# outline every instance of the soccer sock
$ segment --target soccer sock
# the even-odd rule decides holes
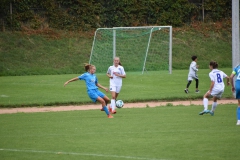
[[[217,102],[213,102],[212,106],[212,110],[210,111],[214,112],[217,106]]]
[[[238,106],[237,111],[237,119],[240,120],[240,106]]]
[[[208,99],[206,98],[203,99],[204,110],[207,110],[208,108]]]
[[[103,109],[108,116],[109,114],[109,112],[106,105],[105,107],[104,105]]]
[[[116,110],[115,109],[116,104],[115,99],[111,99],[111,103],[112,111]]]

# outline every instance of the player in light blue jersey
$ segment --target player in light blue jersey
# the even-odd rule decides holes
[[[72,82],[78,80],[84,80],[86,84],[87,90],[88,95],[94,103],[97,101],[98,101],[102,104],[102,108],[105,112],[107,114],[108,118],[113,118],[113,117],[109,111],[107,107],[107,103],[108,103],[110,99],[104,94],[100,91],[99,92],[98,87],[104,89],[107,93],[109,89],[103,86],[98,83],[98,80],[95,74],[94,73],[96,72],[96,68],[94,65],[86,64],[85,65],[85,69],[87,72],[75,78],[71,79],[64,83],[64,87],[65,86],[70,82]]]
[[[232,92],[235,92],[236,98],[237,99],[238,99],[237,115],[237,125],[240,125],[240,65],[239,65],[234,68],[230,77],[232,88]],[[233,79],[236,74],[235,87],[234,84]]]

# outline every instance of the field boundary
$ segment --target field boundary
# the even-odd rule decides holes
[[[1,108],[0,110],[0,114],[6,114],[21,113],[25,113],[44,112],[50,112],[65,111],[84,110],[88,110],[101,109],[101,105],[99,104],[88,104],[84,105],[77,105],[61,106],[41,107],[34,107],[14,108]],[[194,105],[202,105],[202,100],[189,100],[187,101],[169,101],[159,102],[155,101],[147,102],[127,103],[124,104],[124,108],[144,108],[148,107],[167,106],[172,106],[183,105],[187,106]],[[237,100],[235,99],[221,99],[223,100],[218,100],[218,104],[237,104]],[[212,100],[210,98],[209,103],[210,106],[212,104]]]

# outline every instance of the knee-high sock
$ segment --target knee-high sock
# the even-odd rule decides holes
[[[213,102],[212,106],[212,110],[210,111],[214,112],[217,106],[217,102]]]
[[[196,78],[196,88],[198,88],[199,82],[198,78],[197,80]]]
[[[109,112],[107,106],[104,106],[103,109],[108,116],[109,114]]]
[[[204,110],[207,110],[208,108],[208,99],[206,98],[203,99]]]
[[[237,119],[240,120],[240,106],[238,106],[237,111]]]
[[[111,107],[114,112],[116,105],[115,99],[111,99]]]

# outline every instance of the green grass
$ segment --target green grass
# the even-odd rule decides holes
[[[36,160],[48,159],[57,160],[73,159],[96,160],[123,160],[127,159],[154,160],[200,160],[204,159],[209,160],[224,160],[228,159],[235,160],[239,160],[239,137],[240,127],[236,126],[236,105],[218,105],[214,116],[207,115],[199,116],[198,113],[204,108],[201,106],[193,106],[170,106],[150,108],[137,108],[133,109],[127,108],[120,109],[113,119],[108,119],[104,113],[98,110],[80,111],[51,112],[45,113],[21,113],[0,115],[0,153],[1,159],[8,160],[16,159],[21,160],[35,159]]]
[[[62,85],[69,79],[76,77],[81,74],[72,74],[70,75],[48,75],[26,76],[8,76],[0,78],[0,107],[11,107],[34,106],[64,105],[77,104],[92,103],[86,92],[85,81],[78,81],[70,83],[65,87]],[[185,95],[184,91],[187,81],[188,70],[174,70],[172,74],[168,74],[168,71],[156,72],[147,72],[143,74],[135,72],[127,72],[127,78],[123,79],[123,86],[120,94],[118,98],[123,100],[125,102],[153,101],[160,101],[167,100],[172,101],[177,100],[198,99],[202,99],[203,96],[210,87],[210,80],[208,74],[211,70],[207,69],[200,69],[198,74],[200,79],[199,88],[202,93],[196,94],[195,91],[195,82],[192,83],[189,89],[190,93]],[[105,74],[97,74],[99,83],[107,87],[109,86],[109,80]],[[226,87],[222,98],[231,98],[232,96],[230,87]],[[223,71],[229,75],[233,71],[229,68],[224,68]],[[101,89],[109,98],[111,93],[107,93]]]

